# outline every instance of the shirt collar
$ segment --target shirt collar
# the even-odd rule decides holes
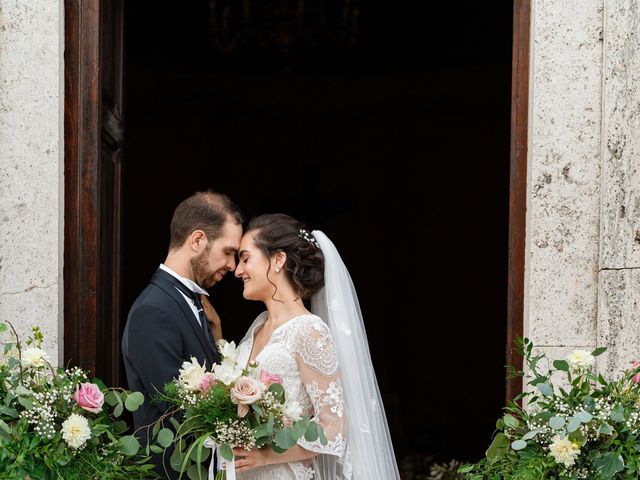
[[[200,287],[200,286],[193,281],[187,278],[181,276],[171,269],[164,264],[160,264],[159,268],[163,270],[171,275],[177,279],[182,283],[190,290],[199,294],[203,294],[204,295],[209,296],[208,292]]]

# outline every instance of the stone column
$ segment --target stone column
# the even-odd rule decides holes
[[[578,348],[591,350],[596,346],[599,254],[602,66],[603,58],[603,0],[583,0],[579,2],[567,2],[563,0],[532,0],[529,148],[528,166],[527,249],[525,295],[525,333],[539,349],[551,358],[556,358]]]
[[[62,311],[63,185],[63,98],[64,74],[63,63],[63,0],[0,0],[0,321],[11,321],[25,339],[32,326],[39,325],[45,334],[45,347],[54,363],[60,362],[62,353]],[[0,344],[8,337],[3,333]]]
[[[600,294],[598,322],[598,344],[607,347],[609,351],[600,360],[600,369],[608,375],[626,368],[633,359],[640,359],[640,236],[640,2],[636,0],[605,0],[604,16],[602,159],[602,191],[599,286]]]

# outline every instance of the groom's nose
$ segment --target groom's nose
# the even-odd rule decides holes
[[[235,258],[232,257],[228,263],[227,262],[227,267],[230,272],[232,272],[236,269],[236,265]]]

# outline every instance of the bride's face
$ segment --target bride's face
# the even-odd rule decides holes
[[[255,232],[248,232],[242,238],[238,255],[239,259],[238,265],[235,271],[235,276],[242,279],[244,286],[243,293],[243,297],[248,300],[256,300],[263,301],[271,297],[274,287],[267,277],[267,272],[269,271],[270,261],[260,249],[255,244],[253,240],[253,236]]]

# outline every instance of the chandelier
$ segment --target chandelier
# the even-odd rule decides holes
[[[347,50],[356,46],[358,37],[359,13],[358,0],[209,0],[209,21],[212,40],[216,51],[222,54],[232,54],[245,51],[265,51],[284,56],[316,50]]]

